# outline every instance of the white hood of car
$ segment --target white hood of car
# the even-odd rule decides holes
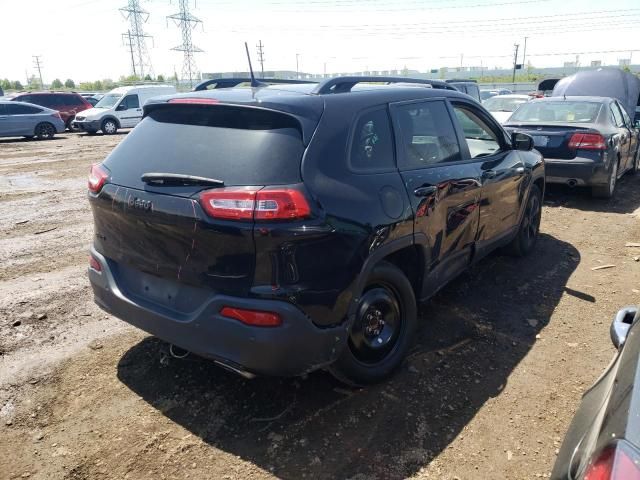
[[[509,112],[497,111],[495,112],[491,111],[492,116],[501,124],[504,124],[510,117],[513,113],[514,112]]]
[[[99,108],[91,108],[80,112],[75,116],[80,117],[84,117],[88,120],[92,120],[101,118],[104,114],[111,109]]]

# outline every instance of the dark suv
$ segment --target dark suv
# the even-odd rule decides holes
[[[357,85],[362,82],[381,82],[380,78],[340,77],[309,85],[274,85],[257,88],[225,88],[156,98],[144,106],[144,119],[103,162],[92,167],[89,180],[89,198],[95,222],[95,237],[90,256],[89,276],[97,304],[108,312],[179,347],[196,353],[249,378],[257,374],[298,375],[326,367],[343,381],[360,384],[380,381],[400,365],[412,342],[417,324],[417,301],[426,300],[467,267],[503,245],[519,256],[531,251],[537,239],[544,188],[544,162],[528,135],[517,133],[511,138],[478,103],[441,82],[388,78],[389,85]]]
[[[65,123],[65,127],[69,129],[76,114],[93,107],[85,98],[83,98],[80,94],[71,92],[30,92],[26,93],[20,93],[10,100],[31,103],[59,111],[62,119]]]

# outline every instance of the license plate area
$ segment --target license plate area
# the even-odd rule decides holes
[[[533,136],[532,136],[534,144],[534,146],[539,147],[545,147],[547,146],[549,141],[549,137],[547,136],[543,136],[535,135]]]

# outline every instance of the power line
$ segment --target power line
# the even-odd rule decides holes
[[[203,52],[203,50],[193,44],[192,39],[192,31],[198,24],[202,24],[201,20],[191,14],[189,10],[189,0],[179,0],[179,12],[175,14],[168,16],[167,19],[171,19],[181,30],[182,40],[182,44],[171,49],[183,52],[183,58],[182,77],[189,80],[190,86],[193,86],[193,82],[194,78],[198,78],[197,68],[194,57],[195,53]]]
[[[152,37],[144,33],[143,25],[148,21],[149,13],[141,9],[139,0],[128,0],[127,6],[119,9],[123,15],[125,19],[129,20],[130,26],[128,32],[122,34],[123,39],[131,54],[133,75],[144,80],[145,74],[153,75],[153,70],[149,53],[146,44],[146,39]]]

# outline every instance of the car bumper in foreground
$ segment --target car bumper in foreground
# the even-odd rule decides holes
[[[583,186],[608,185],[608,170],[604,162],[583,158],[578,158],[567,160],[549,158],[545,158],[546,183],[553,183],[566,184],[570,186]]]
[[[80,120],[74,120],[72,123],[72,127],[83,131],[97,131],[101,128],[99,120],[90,121],[86,120],[78,121]]]
[[[346,329],[342,327],[320,329],[296,306],[283,301],[235,297],[213,294],[193,312],[179,313],[153,303],[127,295],[115,279],[111,262],[92,248],[91,254],[101,266],[101,273],[89,267],[88,273],[92,286],[96,303],[104,310],[133,325],[183,349],[213,360],[220,365],[246,377],[251,377],[256,374],[267,375],[292,376],[304,374],[332,363],[337,357],[346,343]],[[282,318],[282,325],[277,327],[254,327],[220,315],[220,311],[225,306],[230,307],[275,312]]]

